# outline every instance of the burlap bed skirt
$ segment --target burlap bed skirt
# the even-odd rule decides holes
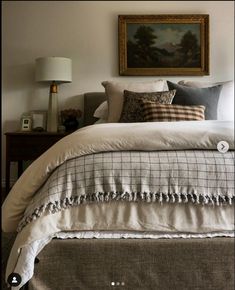
[[[38,256],[39,262],[35,264],[35,273],[28,285],[29,290],[68,289],[93,290],[117,289],[140,290],[154,289],[164,290],[168,289],[179,290],[189,289],[206,290],[234,290],[234,238],[209,238],[207,239],[163,239],[159,240],[135,239],[119,239],[115,240],[103,239],[73,239],[63,240],[55,239],[46,246]]]

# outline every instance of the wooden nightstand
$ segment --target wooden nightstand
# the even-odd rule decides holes
[[[39,132],[5,132],[6,138],[6,195],[9,191],[10,187],[10,166],[11,162],[18,162],[18,178],[22,174],[23,170],[23,161],[31,160],[35,160],[37,158],[54,144],[62,138],[71,133],[66,133],[68,132],[63,133]]]

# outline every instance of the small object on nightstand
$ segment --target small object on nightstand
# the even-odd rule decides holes
[[[77,109],[66,109],[61,111],[61,122],[64,126],[66,128],[66,132],[74,131],[78,129],[79,125],[79,119],[82,115],[82,114],[81,110]]]
[[[32,117],[29,115],[22,115],[21,122],[21,131],[31,131],[32,127]]]
[[[38,132],[43,132],[44,130],[44,128],[42,127],[37,127],[33,129],[33,131]]]
[[[65,132],[66,130],[65,126],[61,125],[59,126],[58,127],[58,132]]]
[[[35,110],[30,112],[32,117],[32,127],[33,131],[37,131],[39,132],[46,131],[47,112],[48,111],[42,110]]]

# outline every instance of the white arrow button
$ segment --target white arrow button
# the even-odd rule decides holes
[[[217,147],[218,151],[222,153],[226,153],[229,149],[229,144],[225,141],[220,141],[219,143],[218,141]]]

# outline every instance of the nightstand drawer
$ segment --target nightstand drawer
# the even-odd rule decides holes
[[[7,139],[7,148],[10,160],[12,161],[23,160],[33,160],[40,156],[42,154],[63,137],[59,136],[31,136],[25,135],[27,136],[17,136],[17,138],[12,136],[8,136]]]

